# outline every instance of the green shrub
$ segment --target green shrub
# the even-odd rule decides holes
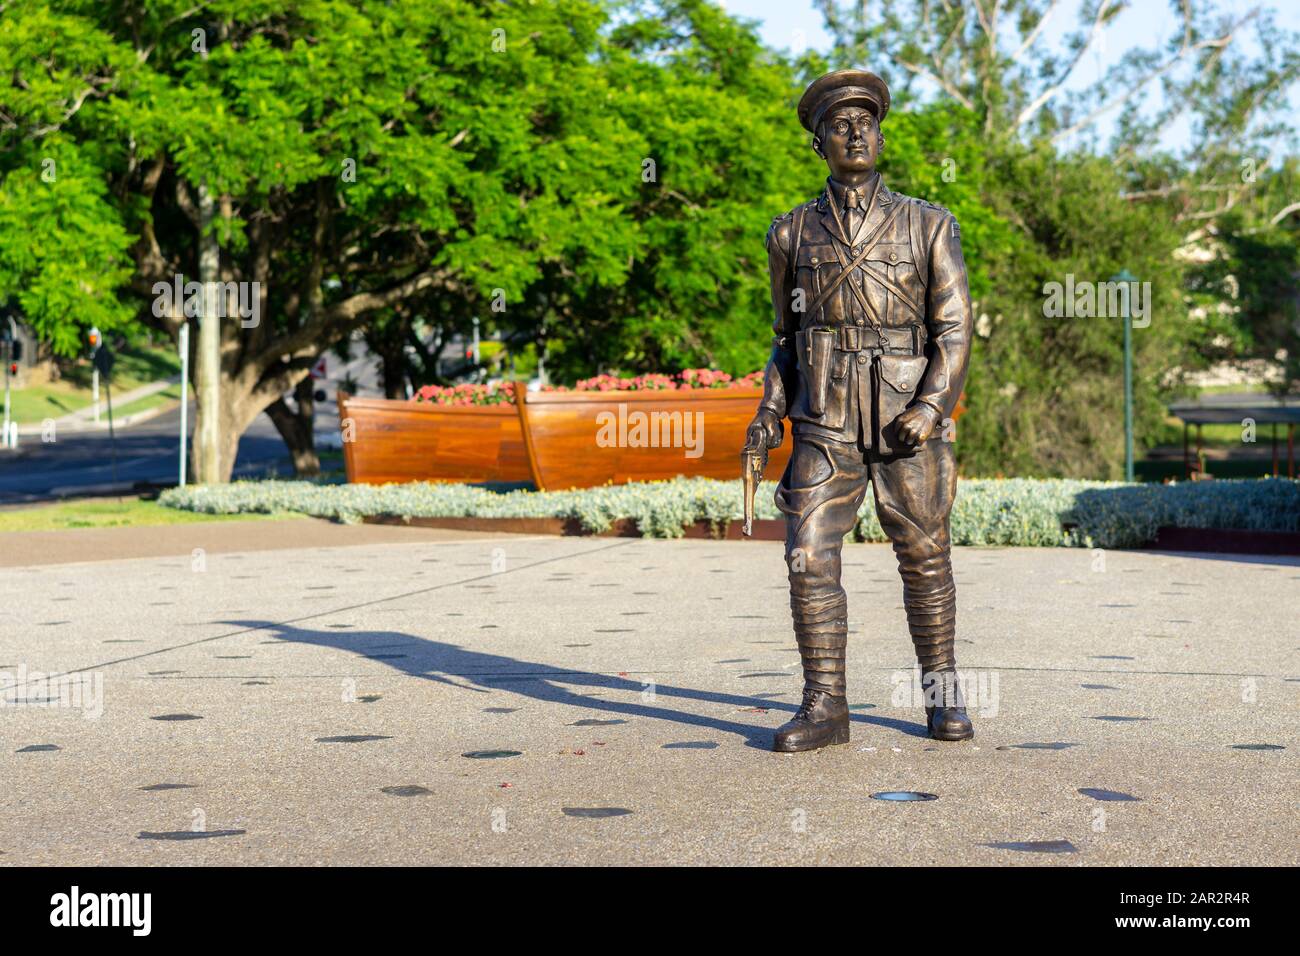
[[[1159,526],[1300,531],[1300,483],[1283,479],[1213,481],[1163,485],[1048,479],[968,479],[960,482],[951,520],[953,544],[987,546],[1139,547],[1152,541]],[[575,519],[590,532],[607,531],[617,519],[634,519],[644,535],[667,538],[682,536],[684,527],[700,519],[722,525],[741,518],[741,482],[679,477],[673,481],[638,483],[570,491],[498,493],[482,487],[454,484],[412,483],[381,486],[280,481],[242,482],[217,486],[192,486],[164,491],[160,502],[170,507],[211,514],[290,511],[352,523],[367,516],[555,518]],[[859,512],[855,536],[862,541],[887,541],[876,517],[870,491]],[[773,483],[762,485],[756,500],[757,518],[781,518],[772,499]]]

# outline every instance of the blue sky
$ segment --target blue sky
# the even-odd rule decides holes
[[[1105,42],[1085,55],[1076,72],[1076,80],[1070,87],[1086,86],[1097,79],[1136,42],[1148,47],[1169,38],[1180,25],[1164,0],[1136,0],[1117,20],[1107,32]],[[760,34],[769,46],[790,50],[802,44],[811,49],[829,50],[831,40],[810,0],[719,0],[719,5],[735,16],[760,21]],[[1300,31],[1300,3],[1237,3],[1225,5],[1225,9],[1247,10],[1258,6],[1274,11],[1278,27]],[[1078,0],[1064,4],[1052,16],[1043,32],[1046,43],[1055,42],[1077,26]],[[1175,149],[1186,148],[1190,135],[1190,126],[1184,121],[1171,126],[1164,139],[1164,146]],[[1292,112],[1300,114],[1300,90],[1293,86],[1291,93]],[[1113,115],[1108,115],[1098,128],[1105,133],[1113,119]],[[860,64],[865,68],[871,69],[873,64]],[[1149,87],[1158,95],[1158,86]]]

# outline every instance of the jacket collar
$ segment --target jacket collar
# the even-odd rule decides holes
[[[847,187],[828,176],[825,188],[818,200],[818,207],[824,226],[845,245],[851,245],[851,237],[846,235],[841,227],[845,220]],[[860,207],[865,214],[865,223],[859,234],[864,234],[870,230],[872,223],[878,221],[881,209],[887,209],[894,200],[894,196],[885,186],[880,175],[877,171],[870,180],[859,187],[867,198],[860,200]]]

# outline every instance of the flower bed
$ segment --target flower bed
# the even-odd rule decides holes
[[[708,369],[687,369],[676,375],[650,374],[633,377],[601,375],[579,381],[572,387],[546,385],[539,391],[548,392],[667,391],[705,389],[750,389],[762,386],[763,374],[761,370],[736,379],[727,373]],[[412,401],[454,406],[516,404],[515,390],[517,382],[486,384],[467,383],[453,386],[424,386],[413,396]]]
[[[1290,479],[1230,480],[1163,485],[1133,485],[1092,481],[1009,479],[961,480],[952,515],[952,540],[957,545],[1140,547],[1154,542],[1157,527],[1240,529],[1285,532],[1300,532],[1300,483]],[[322,485],[305,482],[241,482],[219,486],[191,486],[162,493],[163,505],[206,513],[290,511],[351,522],[368,516],[557,518],[574,519],[590,532],[604,532],[621,519],[636,520],[643,535],[672,538],[697,521],[724,523],[741,519],[741,482],[704,479],[680,479],[567,491],[494,493],[486,489],[454,484]],[[884,541],[869,493],[859,514],[857,540]],[[756,518],[781,518],[772,500],[773,484],[762,486],[756,500]]]

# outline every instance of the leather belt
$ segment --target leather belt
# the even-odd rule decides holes
[[[921,354],[926,337],[921,327],[915,325],[892,328],[881,328],[851,325],[846,325],[828,329],[836,334],[835,349],[845,352],[857,352],[866,350],[880,352],[882,342],[890,352],[906,352],[910,354]]]

